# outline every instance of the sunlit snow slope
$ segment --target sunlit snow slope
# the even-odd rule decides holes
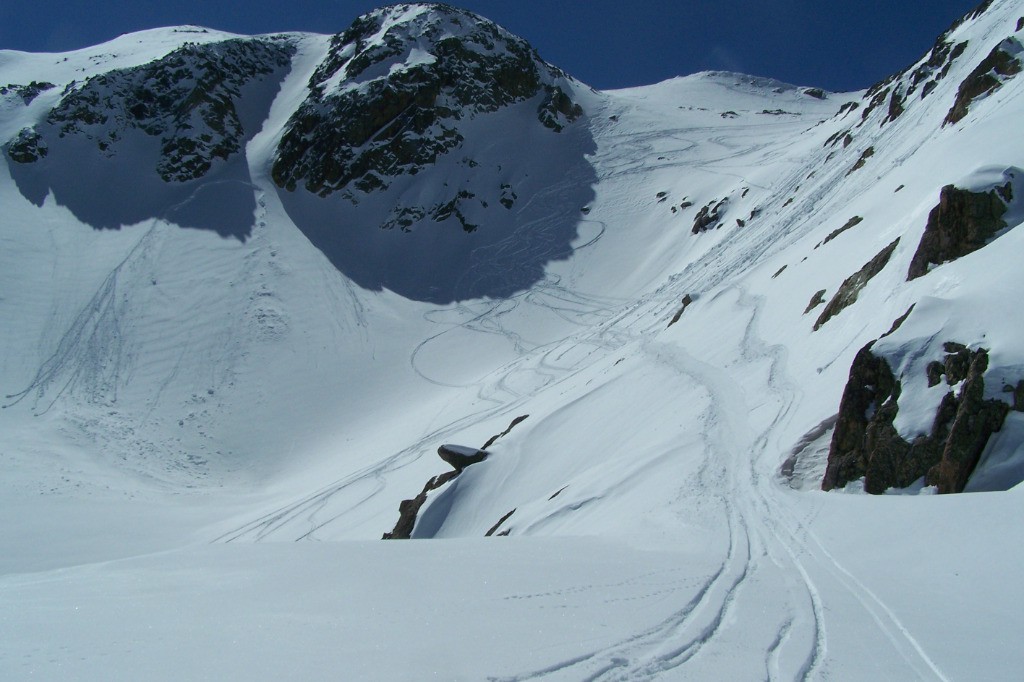
[[[1021,308],[1024,196],[1023,2],[995,0],[954,25],[918,63],[868,91],[839,94],[731,73],[701,73],[642,88],[598,93],[544,62],[523,42],[477,16],[436,5],[398,5],[361,18],[345,34],[238,37],[191,27],[147,31],[65,55],[0,52],[0,398],[0,679],[1011,679],[1021,668],[1021,497],[1024,463],[1024,313]],[[964,494],[938,496],[924,477],[870,496],[871,470],[825,493],[820,490],[855,355],[870,342],[903,388],[855,415],[865,421],[888,409],[890,438],[923,443],[948,392],[969,393],[950,367],[930,381],[953,347],[988,353],[976,399],[1000,402],[1007,417],[986,444]],[[965,254],[944,251],[914,279],[907,274],[945,185],[992,198],[1002,224]],[[435,453],[446,442],[477,448],[525,416],[489,448],[490,456],[428,494],[408,542],[379,542],[430,478],[451,469]],[[168,104],[158,97],[171,84],[185,94]],[[348,134],[317,148],[317,135]]]

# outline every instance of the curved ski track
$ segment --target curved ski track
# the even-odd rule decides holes
[[[527,405],[532,394],[554,387],[628,345],[663,368],[701,387],[712,401],[701,416],[702,460],[694,480],[681,481],[674,503],[680,516],[695,500],[715,510],[729,545],[717,569],[694,591],[680,590],[673,614],[613,644],[513,675],[501,674],[489,678],[508,682],[545,679],[621,681],[712,677],[720,661],[738,659],[748,677],[772,680],[831,678],[830,645],[848,617],[877,627],[862,637],[891,648],[906,667],[889,671],[898,678],[949,679],[890,607],[839,562],[808,526],[816,512],[815,504],[781,487],[775,479],[784,445],[770,439],[787,422],[801,392],[786,376],[786,348],[767,344],[757,333],[764,301],[737,283],[738,275],[799,237],[804,211],[791,211],[769,231],[740,230],[730,242],[719,242],[657,290],[632,301],[599,300],[574,291],[551,275],[531,290],[502,301],[473,302],[451,309],[425,315],[444,329],[421,342],[410,354],[409,364],[424,380],[446,386],[417,363],[423,348],[457,328],[505,337],[518,356],[475,383],[483,409],[433,430],[402,451],[221,536],[217,541],[260,540],[281,532],[297,540],[308,539],[326,525],[341,521],[347,512],[385,489],[386,474],[415,461],[447,435],[481,419],[505,415]],[[709,301],[725,298],[746,321],[731,368],[722,368],[696,358],[680,346],[656,339],[683,292],[711,292]],[[570,323],[577,330],[558,341],[533,347],[502,321],[522,304],[544,308]],[[631,136],[608,158],[601,159],[602,180],[643,172],[652,141],[669,137],[689,146],[692,128]],[[775,158],[785,152],[777,141],[726,153],[703,164],[709,172],[728,173],[727,161],[752,154]],[[802,204],[821,207],[842,178],[841,169],[825,174],[802,193]],[[781,202],[804,177],[799,169],[781,179],[775,193]],[[745,387],[741,377],[767,372],[767,392],[761,383]],[[366,480],[373,484],[355,495],[346,494]],[[531,391],[515,390],[526,374]],[[585,247],[602,238],[605,226],[598,223],[599,232]],[[571,359],[568,353],[589,349]],[[830,624],[832,613],[842,617]]]

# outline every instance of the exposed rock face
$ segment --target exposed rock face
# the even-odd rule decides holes
[[[14,162],[23,164],[34,162],[45,157],[49,151],[47,143],[42,138],[33,128],[23,128],[7,147],[7,155]]]
[[[442,5],[396,5],[359,17],[347,31],[332,38],[330,54],[311,77],[308,98],[290,119],[271,170],[275,183],[290,191],[299,186],[322,197],[350,185],[365,192],[386,188],[393,176],[416,173],[465,141],[457,121],[540,96],[537,111],[538,122],[557,132],[584,112],[555,82],[565,74],[544,63],[527,43],[472,13]]]
[[[1009,409],[1007,404],[998,400],[985,400],[983,375],[988,365],[988,352],[984,349],[971,351],[961,344],[946,343],[947,356],[944,363],[933,363],[928,366],[929,384],[942,365],[940,377],[944,374],[949,385],[962,384],[958,393],[950,392],[944,396],[936,412],[930,434],[908,442],[901,437],[893,425],[902,388],[886,360],[871,353],[873,342],[860,351],[852,364],[831,445],[822,489],[829,490],[863,477],[866,492],[879,495],[891,487],[904,488],[924,476],[926,485],[935,485],[941,493],[962,492],[991,434],[999,430]]]
[[[400,517],[392,531],[383,534],[382,539],[386,540],[397,539],[410,539],[420,510],[427,499],[429,492],[441,487],[459,475],[462,470],[453,470],[431,478],[416,497],[402,501],[399,506]]]
[[[915,69],[910,78],[911,83],[908,89],[908,96],[916,91],[920,85],[922,99],[932,92],[939,82],[946,77],[954,61],[960,57],[968,45],[967,40],[954,45],[941,37],[930,52],[926,61]]]
[[[271,174],[288,217],[332,265],[361,288],[374,291],[386,289],[408,299],[443,304],[482,297],[505,298],[530,287],[545,276],[546,264],[570,257],[579,226],[579,210],[593,201],[596,176],[589,154],[596,148],[591,128],[579,122],[585,111],[575,97],[584,87],[541,59],[528,43],[478,15],[442,4],[413,3],[388,6],[359,17],[347,31],[331,38],[327,54],[306,83],[305,98],[288,119],[273,158]],[[513,234],[516,248],[506,248]]]
[[[1024,49],[1019,41],[1014,38],[1008,38],[997,46],[990,53],[967,77],[960,85],[955,101],[948,113],[943,125],[960,122],[968,113],[970,106],[975,100],[1000,88],[1005,81],[1021,72],[1022,66],[1019,56]]]
[[[486,449],[499,439],[509,434],[512,429],[529,417],[529,415],[521,415],[512,420],[505,430],[489,438],[483,449],[448,444],[438,447],[438,454],[445,461],[453,466],[453,470],[431,478],[416,497],[402,501],[399,506],[399,519],[392,531],[383,534],[382,539],[410,539],[418,516],[431,491],[439,489],[459,476],[467,466],[483,461],[489,454]],[[498,522],[486,535],[491,535],[515,512],[515,508]]]
[[[815,322],[814,328],[815,332],[830,319],[855,302],[860,292],[872,278],[882,271],[889,261],[900,239],[897,238],[869,261],[857,272],[846,279]]]
[[[52,147],[58,138],[81,137],[90,140],[99,154],[108,157],[114,156],[128,131],[137,130],[160,140],[161,152],[155,169],[166,182],[182,182],[203,177],[215,161],[239,152],[247,132],[236,108],[245,86],[288,65],[295,48],[285,40],[262,39],[238,39],[201,45],[187,44],[163,58],[142,66],[116,70],[90,78],[81,87],[71,90],[49,114],[36,139],[41,135]],[[33,162],[33,136],[20,135],[8,147],[9,158],[21,163]]]
[[[822,486],[823,491],[845,486],[849,482],[864,476],[872,453],[867,444],[868,427],[872,426],[874,431],[887,423],[890,428],[893,415],[877,418],[880,410],[887,402],[898,397],[898,384],[887,362],[871,353],[871,343],[859,351],[852,364],[849,379],[842,398],[838,417],[831,444],[827,467]]]
[[[898,85],[892,92],[887,115],[883,122],[884,123],[896,120],[903,113],[905,97],[901,89]]]
[[[5,86],[0,86],[0,96],[6,96],[11,95],[19,97],[25,105],[29,105],[41,93],[56,87],[53,83],[33,81],[27,85],[9,84]]]
[[[941,189],[939,203],[930,213],[925,230],[908,270],[908,281],[927,274],[930,266],[959,258],[985,246],[1006,223],[1001,219],[1007,209],[1004,199],[1012,200],[1012,185],[1008,183],[1003,187],[987,192],[977,193],[947,185]]]
[[[962,492],[978,462],[991,434],[1000,430],[1010,407],[1002,401],[984,399],[984,382],[983,375],[988,366],[988,354],[986,350],[980,349],[971,354],[967,351],[970,363],[957,398],[951,399],[952,393],[947,394],[942,406],[952,403],[956,403],[955,415],[951,420],[940,461],[927,472],[926,484],[937,486],[940,493]],[[947,409],[952,413],[952,404]]]

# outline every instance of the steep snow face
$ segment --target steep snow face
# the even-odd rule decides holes
[[[295,49],[284,68],[229,96],[243,126],[239,150],[182,186],[203,187],[233,163],[247,174],[246,238],[226,238],[212,230],[183,230],[179,213],[153,216],[115,230],[94,230],[54,190],[31,202],[11,176],[52,159],[60,137],[37,162],[6,157],[0,169],[0,383],[5,397],[0,415],[0,602],[15,605],[0,624],[13,656],[0,657],[0,677],[57,674],[73,663],[84,677],[167,677],[183,648],[195,674],[275,674],[330,676],[343,667],[378,677],[421,680],[424,670],[476,679],[752,679],[1008,678],[1024,664],[1004,635],[1019,628],[1022,452],[1020,267],[1022,78],[994,70],[999,86],[969,99],[966,117],[946,120],[992,52],[1022,38],[1021,4],[1002,0],[953,27],[919,63],[870,92],[836,94],[732,73],[702,73],[643,88],[595,94],[534,59],[541,88],[479,107],[431,80],[451,64],[501,64],[517,54],[513,38],[437,5],[406,5],[374,13],[353,29],[362,39],[303,35],[256,41]],[[903,388],[887,405],[895,434],[910,441],[928,430],[945,395],[964,387],[929,381],[951,347],[988,355],[982,398],[1006,403],[1007,420],[985,447],[967,489],[985,494],[929,495],[923,481],[868,497],[861,480],[826,494],[819,489],[853,356],[871,342]],[[336,103],[405,88],[437,94],[434,124],[408,141],[462,139],[426,161],[388,165],[380,185],[304,184],[331,155],[312,144],[296,156],[294,190],[274,180],[300,111],[330,131]],[[0,132],[31,157],[31,129],[42,130],[70,81],[161,61],[197,36],[214,45],[233,37],[165,30],[65,56],[4,53],[0,66]],[[930,216],[948,185],[1001,197],[1000,226],[985,244],[907,281]],[[412,536],[444,542],[370,543],[395,526],[400,504],[449,467],[434,454],[446,442],[479,448],[497,434],[486,458],[428,494]],[[584,115],[544,126],[545,84],[559,87]],[[404,126],[348,147],[343,164],[402,145]],[[171,188],[156,170],[159,156],[116,149],[128,173]],[[454,62],[438,44],[477,31]],[[378,646],[386,638],[399,653],[381,663]],[[68,649],[39,651],[48,636]]]

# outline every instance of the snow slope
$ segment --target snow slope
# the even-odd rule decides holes
[[[926,428],[940,395],[926,386],[926,367],[950,340],[990,351],[988,397],[1023,378],[1019,200],[1011,202],[1006,228],[992,244],[907,282],[907,269],[943,185],[986,191],[1024,167],[1019,76],[972,103],[966,119],[943,124],[967,75],[1006,38],[1023,39],[1021,2],[998,0],[943,36],[960,54],[932,68],[930,55],[871,93],[821,93],[739,73],[701,73],[642,88],[602,93],[565,79],[586,114],[561,138],[537,137],[532,103],[467,121],[465,152],[486,170],[475,175],[444,156],[434,171],[401,179],[399,193],[438,196],[448,174],[482,197],[506,164],[523,206],[478,256],[484,276],[511,279],[466,291],[492,292],[443,304],[357,283],[296,224],[295,196],[275,185],[270,172],[280,140],[331,46],[327,36],[277,36],[296,50],[272,100],[234,160],[252,192],[248,234],[185,228],[168,212],[111,230],[91,227],[54,193],[34,204],[15,182],[15,161],[0,164],[0,387],[0,677],[7,679],[603,679],[1010,679],[1024,662],[1011,634],[1019,630],[1024,532],[1016,522],[1024,473],[1019,412],[991,442],[968,489],[989,491],[939,497],[920,485],[881,496],[819,489],[829,442],[853,356],[870,341],[905,381],[897,427],[907,437]],[[43,121],[70,81],[158,60],[184,43],[232,39],[199,28],[148,31],[65,56],[0,52],[0,84],[55,83],[27,105],[16,96],[0,97],[0,139]],[[443,442],[478,447],[521,415],[529,415],[490,448],[491,456],[429,495],[409,542],[375,542],[397,521],[399,504],[448,467],[434,453]],[[847,278],[898,238],[890,260],[845,309],[814,330],[821,307],[804,312],[819,289],[827,302]],[[431,63],[427,45],[396,57],[409,68]],[[431,264],[429,246],[417,246],[394,266]],[[405,7],[388,21],[421,21],[430,8]],[[905,94],[924,66],[931,89]],[[695,233],[695,218],[717,206],[719,217]],[[507,262],[538,268],[525,278],[502,269]],[[893,118],[892,91],[903,88],[902,112]]]

